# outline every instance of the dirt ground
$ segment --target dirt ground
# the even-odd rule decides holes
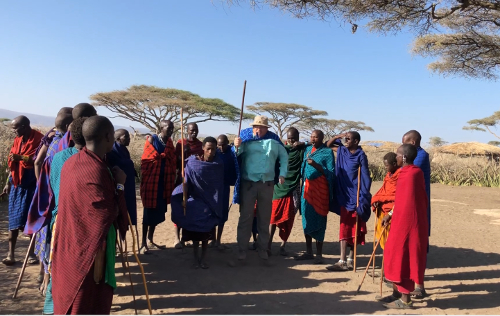
[[[326,265],[298,262],[289,257],[278,256],[279,238],[276,234],[271,266],[265,266],[259,261],[257,253],[249,252],[246,265],[231,268],[226,263],[236,256],[236,230],[238,215],[238,208],[233,206],[222,240],[231,248],[223,252],[211,250],[209,254],[210,270],[191,269],[192,249],[173,250],[173,227],[169,219],[157,228],[156,242],[167,245],[167,250],[153,250],[152,254],[140,256],[146,275],[151,306],[154,314],[368,314],[400,314],[400,311],[388,310],[374,300],[379,291],[379,280],[366,279],[360,293],[356,296],[356,290],[361,280],[373,246],[373,217],[368,224],[369,232],[366,245],[359,248],[358,272],[328,272],[324,267],[338,260],[339,250],[338,237],[339,217],[333,214],[329,215],[326,242],[324,248]],[[432,184],[432,237],[426,277],[426,287],[430,297],[415,304],[419,308],[410,314],[500,314],[500,247],[496,241],[500,240],[500,190],[495,188],[465,187],[455,187]],[[13,300],[12,296],[21,267],[21,262],[10,268],[0,264],[0,314],[40,314],[43,306],[43,300],[38,291],[35,279],[39,269],[35,266],[28,266],[17,299]],[[116,264],[119,283],[113,302],[112,314],[134,314],[134,305],[128,277],[123,279],[121,264]],[[131,268],[137,307],[140,314],[147,314],[147,307],[139,267],[131,262]],[[301,220],[298,216],[287,248],[292,256],[305,250]],[[0,252],[7,253],[7,205],[3,202],[0,206]],[[28,239],[20,239],[16,253],[17,260],[22,260],[28,245]],[[376,192],[382,183],[373,183],[372,192]],[[379,250],[377,258],[377,266],[381,264],[381,254]],[[383,285],[384,296],[391,292]],[[131,254],[128,260],[136,262]],[[129,250],[132,242],[129,236]]]

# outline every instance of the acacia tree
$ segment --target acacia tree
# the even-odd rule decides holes
[[[497,79],[500,63],[500,2],[496,0],[447,0],[443,1],[421,0],[241,0],[224,0],[228,4],[249,2],[254,6],[266,5],[277,8],[289,13],[298,18],[315,18],[328,21],[334,20],[351,25],[353,34],[357,29],[359,23],[363,22],[369,31],[387,34],[395,33],[405,30],[409,30],[416,36],[412,49],[412,53],[425,57],[433,57],[438,58],[427,67],[432,71],[444,75],[452,75],[475,78]]]
[[[254,113],[261,115],[268,114],[270,117],[270,124],[281,139],[283,139],[288,128],[301,123],[302,121],[313,119],[318,116],[328,115],[327,111],[315,110],[307,106],[291,103],[282,103],[258,102],[253,105],[247,106],[247,109]]]
[[[483,131],[483,132],[487,131],[489,132],[497,138],[500,139],[500,135],[498,135],[494,132],[492,130],[493,127],[500,126],[500,111],[496,111],[491,116],[484,118],[471,120],[467,122],[469,125],[462,128],[465,130]]]
[[[203,98],[198,95],[188,91],[168,88],[161,88],[153,86],[139,85],[134,85],[124,90],[120,90],[108,92],[100,92],[90,96],[93,106],[104,106],[118,117],[124,118],[134,122],[140,123],[151,131],[157,133],[161,130],[160,123],[163,120],[169,120],[173,122],[176,127],[174,133],[177,133],[180,126],[180,109],[183,108],[183,117],[184,123],[191,122],[199,123],[209,121],[224,121],[235,122],[239,120],[240,110],[232,105],[220,99],[210,98]],[[252,115],[246,114],[243,119],[252,119]]]
[[[496,147],[500,146],[500,141],[489,141],[488,144],[494,146],[498,146]]]
[[[429,144],[433,147],[439,147],[445,145],[447,142],[442,139],[442,138],[435,136],[429,138]]]
[[[334,119],[320,118],[310,119],[306,120],[299,125],[299,130],[306,135],[310,135],[313,130],[322,130],[326,141],[336,135],[338,135],[350,131],[365,131],[374,132],[373,128],[360,121],[338,120]]]

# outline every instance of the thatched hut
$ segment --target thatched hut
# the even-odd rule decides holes
[[[386,152],[394,152],[402,145],[399,143],[392,142],[386,141],[362,141],[360,144],[365,152],[381,151]]]
[[[448,145],[438,147],[434,148],[434,159],[438,159],[443,156],[452,155],[457,156],[463,158],[485,158],[491,161],[500,161],[500,147],[495,146],[483,143],[475,142],[463,142],[461,143],[455,143]]]

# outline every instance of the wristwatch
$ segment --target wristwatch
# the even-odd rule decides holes
[[[119,191],[124,191],[124,185],[123,184],[119,184],[119,182],[116,186],[116,189]]]

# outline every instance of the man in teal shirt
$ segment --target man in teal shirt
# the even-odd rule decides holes
[[[237,231],[237,239],[239,250],[238,260],[242,261],[246,259],[246,251],[251,234],[255,206],[257,202],[257,226],[259,232],[257,242],[259,257],[264,260],[268,260],[267,245],[269,238],[269,228],[272,210],[272,200],[275,181],[275,170],[276,162],[279,161],[279,183],[283,184],[288,170],[288,154],[281,141],[277,135],[269,131],[268,117],[262,116],[256,116],[250,128],[241,131],[240,137],[236,138],[234,142],[238,157],[241,158],[240,170],[241,174],[241,183],[239,188],[240,202],[240,216]]]

